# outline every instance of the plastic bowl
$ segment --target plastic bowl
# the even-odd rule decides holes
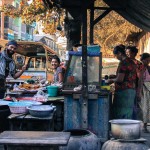
[[[42,103],[34,100],[23,100],[19,102],[23,102],[28,103],[35,106],[38,105],[42,105]]]
[[[45,117],[50,116],[53,111],[55,106],[54,107],[49,105],[41,105],[37,106],[30,106],[26,108],[29,110],[30,115],[34,116],[35,117]]]
[[[10,101],[0,100],[0,106],[3,105],[7,105],[7,107],[9,103],[12,103]]]

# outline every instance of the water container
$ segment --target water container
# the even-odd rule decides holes
[[[54,97],[57,96],[58,92],[58,86],[47,86],[48,93],[50,97]]]
[[[120,142],[122,141],[112,140],[108,140],[110,141],[105,142],[103,145],[101,150],[149,150],[149,146],[144,143],[146,142],[140,142],[140,140],[135,141],[131,142],[131,141],[126,142],[128,141],[124,141]]]
[[[80,129],[73,129],[69,130],[66,130],[66,132],[70,132],[71,134],[69,141],[67,146],[61,146],[60,145],[59,150],[100,150],[101,145],[100,141],[97,136],[88,130]]]
[[[100,52],[100,46],[98,45],[91,45],[87,46],[87,52]]]

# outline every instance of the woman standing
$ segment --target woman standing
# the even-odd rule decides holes
[[[138,88],[141,88],[137,85],[140,84],[138,82],[140,79],[142,74],[141,73],[144,67],[143,63],[135,58],[138,52],[138,49],[134,46],[130,46],[126,47],[126,52],[127,58],[128,56],[131,60],[132,59],[136,66],[137,77],[138,77],[136,85],[137,87],[137,96],[140,97],[142,96],[138,94],[141,93],[139,91],[141,90]]]
[[[60,68],[60,61],[59,57],[55,55],[55,56],[52,57],[51,64],[54,70],[54,75],[53,79],[52,84],[59,84],[57,85],[62,84],[63,80],[63,70],[61,66]]]
[[[115,90],[113,103],[112,108],[113,106],[112,111],[113,119],[132,119],[133,113],[134,102],[136,94],[136,81],[137,77],[136,72],[136,66],[132,60],[127,57],[126,58],[125,50],[125,46],[123,45],[119,45],[115,47],[113,52],[116,58],[121,61],[120,62],[116,73],[116,78],[114,79],[110,79],[109,78],[108,83],[115,83]]]
[[[139,107],[139,103],[141,99],[141,91],[140,93],[141,89],[141,83],[142,71],[144,67],[143,63],[140,61],[136,59],[136,56],[138,52],[138,49],[134,46],[130,46],[126,47],[126,53],[127,57],[128,57],[135,63],[136,67],[137,78],[136,85],[136,93],[135,104],[134,109],[135,107],[133,117],[134,119],[138,119],[141,120],[142,116],[142,111]]]
[[[149,132],[147,128],[147,123],[149,123],[150,121],[150,65],[149,67],[150,59],[150,54],[148,53],[144,53],[141,55],[141,59],[139,59],[143,62],[144,66],[142,73],[142,82],[141,86],[142,84],[141,90],[142,88],[141,93],[141,107],[143,114],[144,130],[144,132]]]

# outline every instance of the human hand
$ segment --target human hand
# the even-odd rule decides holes
[[[22,68],[23,73],[27,68],[27,65],[24,65]]]
[[[109,79],[105,81],[105,83],[110,84],[114,83],[115,82],[111,79]]]

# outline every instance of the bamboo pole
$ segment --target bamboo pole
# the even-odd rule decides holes
[[[1,33],[0,36],[1,34],[1,39],[4,39],[4,12],[1,12]],[[2,0],[1,3],[2,7],[4,4],[4,0]]]

